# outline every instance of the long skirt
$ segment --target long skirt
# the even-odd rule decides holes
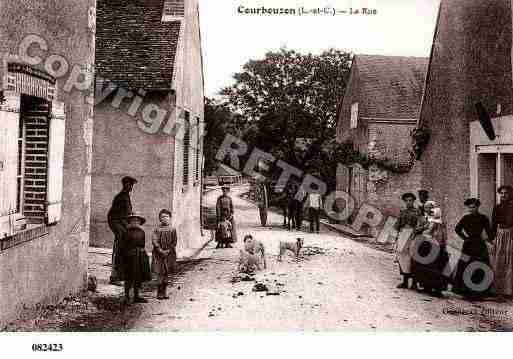
[[[236,243],[237,241],[237,229],[236,222],[234,218],[234,216],[232,216],[231,222],[232,226],[231,231],[231,238],[230,243]]]
[[[415,237],[413,232],[413,228],[407,226],[402,229],[399,233],[398,239],[395,245],[396,259],[399,265],[401,275],[407,275],[411,274],[411,267],[412,259],[410,249]],[[412,233],[409,237],[405,238],[404,239],[406,230]]]
[[[414,257],[412,264],[412,273],[416,281],[425,289],[442,291],[447,290],[449,279],[442,274],[449,260],[449,255],[446,249],[446,246],[441,246],[432,241],[426,241],[421,236],[416,237],[416,241],[420,241],[416,253],[420,257],[418,258]],[[437,256],[431,261],[431,251],[437,251]],[[425,263],[427,259],[430,263]]]
[[[457,265],[457,268],[455,277],[453,291],[466,295],[478,296],[488,293],[489,288],[478,291],[471,289],[473,283],[479,286],[485,278],[482,270],[477,270],[472,274],[471,283],[465,283],[464,277],[466,269],[473,263],[476,262],[490,266],[490,259],[488,249],[485,241],[480,238],[472,238],[464,241],[462,249],[462,257],[464,256],[468,258],[460,258]]]
[[[144,248],[137,248],[129,250],[125,253],[124,268],[124,280],[130,282],[136,283],[140,283],[144,282],[151,281],[151,274],[149,258]]]
[[[492,258],[491,262],[494,273],[494,282],[493,289],[496,294],[509,296],[513,295],[513,229],[498,229],[492,253]]]

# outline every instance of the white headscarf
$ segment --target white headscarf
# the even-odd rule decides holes
[[[442,213],[440,208],[439,207],[435,207],[432,211],[432,215],[428,217],[428,221],[430,222],[442,224]]]

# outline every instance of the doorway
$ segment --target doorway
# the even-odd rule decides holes
[[[478,197],[482,203],[481,208],[482,213],[491,218],[492,211],[496,203],[497,177],[497,161],[498,155],[493,153],[483,153],[478,155],[478,170],[479,168],[478,176]]]
[[[503,145],[501,146],[478,146],[478,155],[477,159],[478,165],[478,179],[477,183],[478,197],[483,205],[481,206],[482,212],[491,218],[493,208],[498,202],[497,189],[503,185],[513,185],[513,146]]]

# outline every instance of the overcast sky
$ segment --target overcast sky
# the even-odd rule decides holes
[[[276,50],[283,46],[305,53],[318,53],[330,48],[335,48],[358,54],[373,54],[411,56],[428,56],[432,42],[439,0],[338,0],[332,1],[310,0],[199,0],[206,92],[206,96],[214,96],[223,87],[232,84],[232,74],[241,70],[244,63],[251,59],[263,58],[266,52]],[[306,9],[330,7],[339,10],[360,9],[364,7],[376,9],[378,15],[338,15],[334,16],[316,15],[293,16],[287,15],[245,15],[237,13],[240,5],[246,8],[274,7],[295,8],[302,6]]]

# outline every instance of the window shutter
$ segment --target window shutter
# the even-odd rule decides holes
[[[56,223],[61,219],[62,211],[63,179],[64,145],[65,147],[65,118],[64,103],[57,101],[53,101],[49,130],[48,168],[47,197],[47,224],[51,225]]]
[[[185,116],[184,123],[185,127],[184,131],[183,148],[183,185],[186,186],[189,184],[189,175],[190,149],[191,131],[190,116],[189,112],[185,112]]]
[[[17,186],[18,164],[18,145],[20,116],[19,112],[20,104],[20,96],[9,96],[6,94],[4,103],[0,107],[0,216],[4,216],[17,210]]]

